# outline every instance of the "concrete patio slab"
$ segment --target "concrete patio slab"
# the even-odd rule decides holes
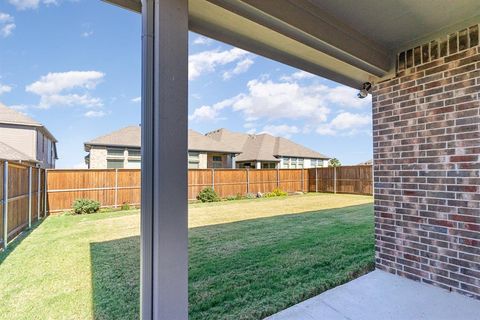
[[[269,317],[265,320],[383,320],[403,320],[407,319],[426,320],[458,319],[467,320],[480,320],[480,301],[456,293],[452,293],[437,287],[417,282],[379,270],[375,270],[346,284],[327,291],[319,295]]]

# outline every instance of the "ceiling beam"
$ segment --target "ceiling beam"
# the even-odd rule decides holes
[[[326,21],[328,17],[319,18],[320,13],[313,15],[309,12],[308,3],[300,0],[294,4],[286,0],[265,1],[243,0],[189,0],[189,26],[190,30],[260,55],[355,88],[361,88],[362,84],[367,81],[373,82],[378,78],[386,75],[393,70],[393,64],[383,50],[355,31],[345,26],[333,26],[331,21]],[[141,11],[141,0],[105,0],[112,3],[137,12]],[[281,10],[272,9],[268,14],[262,10],[270,10],[267,5],[275,7],[276,2]],[[316,37],[320,36],[326,36],[329,42]],[[284,16],[283,11],[292,14]]]

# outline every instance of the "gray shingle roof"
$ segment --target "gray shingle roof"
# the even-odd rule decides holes
[[[99,137],[85,143],[86,146],[93,146],[91,145],[104,146],[133,147],[140,148],[141,144],[141,126],[129,126]],[[238,153],[241,151],[233,146],[232,146],[219,142],[189,128],[188,135],[188,149],[194,151],[226,152],[227,153]]]
[[[52,135],[44,125],[28,116],[23,113],[8,107],[0,103],[0,124],[13,124],[27,126],[39,127],[42,132],[48,136],[55,142],[57,142],[56,138]]]
[[[0,103],[0,123],[19,124],[33,126],[42,126],[42,124],[33,119],[26,115],[13,109],[9,108],[4,105]]]
[[[2,142],[0,142],[0,159],[15,161],[25,161],[38,162],[34,159],[32,159],[27,155],[9,145]]]
[[[230,131],[223,128],[206,134],[206,135],[220,142],[240,148],[241,148],[242,152],[236,159],[236,161],[252,161],[256,160],[263,161],[278,161],[277,156],[293,157],[319,159],[331,159],[327,156],[305,147],[288,139],[280,137],[275,137],[269,134],[264,133],[255,135],[235,132]]]

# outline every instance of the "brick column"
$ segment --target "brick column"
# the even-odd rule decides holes
[[[396,78],[376,84],[373,89],[373,125],[374,147],[376,267],[389,272],[472,296],[480,300],[480,127],[480,49],[478,45],[478,25],[450,35],[444,40],[434,41],[399,54]]]

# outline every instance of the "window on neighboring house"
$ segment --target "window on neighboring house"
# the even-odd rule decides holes
[[[222,168],[223,166],[223,161],[222,156],[212,156],[212,167],[215,168]]]
[[[199,153],[197,152],[188,152],[188,168],[191,169],[198,169],[200,160],[199,157]]]
[[[119,159],[107,159],[107,168],[109,169],[113,169],[124,168],[124,161]]]
[[[131,157],[140,157],[141,155],[141,150],[139,149],[128,149],[128,156]]]
[[[303,158],[299,158],[298,160],[297,158],[297,168],[304,168],[304,160]]]
[[[290,161],[291,159],[290,164],[290,168],[295,169],[297,168],[297,158],[291,158]]]
[[[274,169],[276,168],[276,164],[272,162],[270,163],[262,163],[262,168],[265,169]]]
[[[283,157],[282,168],[286,169],[290,168],[289,167],[290,158],[284,158]]]
[[[141,168],[141,160],[135,160],[129,159],[127,164],[127,168],[132,169],[136,169]]]
[[[119,156],[123,157],[124,155],[124,149],[116,148],[108,148],[107,151],[107,155],[110,156],[114,156],[118,157]]]

